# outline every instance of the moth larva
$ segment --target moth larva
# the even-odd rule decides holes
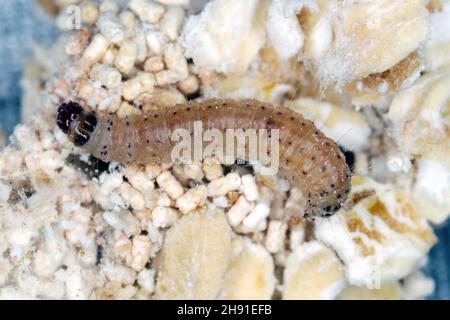
[[[201,121],[204,129],[217,129],[224,133],[226,129],[279,129],[279,174],[302,191],[306,199],[305,215],[319,216],[330,216],[340,208],[350,192],[350,171],[343,155],[334,141],[327,137],[310,121],[306,120],[299,114],[285,107],[278,107],[252,100],[224,100],[212,99],[199,102],[190,102],[169,107],[159,108],[143,116],[131,116],[121,120],[116,115],[98,116],[91,112],[87,112],[78,104],[73,102],[65,103],[58,108],[57,124],[69,137],[74,144],[83,148],[94,156],[106,161],[117,161],[123,163],[138,163],[159,162],[171,159],[171,153],[174,143],[170,138],[171,134],[175,129],[182,128],[186,129],[192,134],[195,121]]]

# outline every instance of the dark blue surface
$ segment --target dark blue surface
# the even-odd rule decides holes
[[[19,84],[21,76],[23,58],[28,54],[33,41],[49,44],[58,32],[45,16],[42,11],[36,8],[32,0],[0,0],[0,98],[0,125],[9,135],[12,131],[14,126],[20,119],[20,104],[21,90]],[[434,295],[428,298],[435,299],[450,299],[450,268],[448,268],[450,261],[450,223],[448,222],[443,225],[436,227],[435,231],[440,240],[429,254],[429,263],[424,269],[425,273],[435,279],[436,289]]]
[[[34,41],[39,43],[50,44],[57,33],[56,29],[43,11],[36,6],[34,0],[0,0],[0,127],[9,134],[12,131],[14,124],[18,122],[20,111],[19,112],[21,91],[19,84],[21,73],[23,60],[29,52]]]
[[[435,286],[436,284],[435,293],[428,299],[450,299],[450,268],[448,267],[450,262],[450,222],[446,222],[445,224],[435,227],[435,233],[439,240],[437,244],[432,249],[429,255],[429,262],[425,268],[424,266],[424,272],[435,280]]]

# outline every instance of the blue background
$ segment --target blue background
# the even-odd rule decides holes
[[[57,30],[43,11],[35,5],[33,0],[0,0],[0,126],[8,135],[12,132],[14,125],[20,121],[20,106],[21,90],[19,82],[21,77],[23,60],[29,54],[33,41],[46,44],[50,44],[57,34]],[[435,294],[428,298],[435,299],[450,299],[450,268],[448,268],[450,261],[450,223],[436,227],[435,231],[440,241],[430,252],[428,265],[424,269],[425,273],[435,278],[436,287]]]

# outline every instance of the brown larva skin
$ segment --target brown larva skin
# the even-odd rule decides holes
[[[131,116],[122,120],[114,115],[97,118],[98,123],[88,139],[82,146],[87,152],[105,161],[115,161],[128,164],[133,163],[142,164],[152,162],[170,161],[172,148],[175,143],[170,141],[170,133],[177,128],[185,128],[192,132],[194,121],[202,120],[204,130],[215,128],[223,132],[227,129],[279,129],[280,139],[279,160],[280,166],[278,174],[300,189],[308,201],[304,214],[315,216],[328,216],[338,210],[346,199],[350,191],[350,172],[343,155],[334,141],[327,137],[310,121],[306,120],[299,114],[285,107],[278,107],[252,100],[220,100],[212,99],[199,102],[190,102],[169,107],[162,107],[143,116]],[[68,136],[74,141],[76,135],[73,129],[82,126],[82,120],[72,125]]]

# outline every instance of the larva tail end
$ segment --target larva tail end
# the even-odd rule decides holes
[[[321,207],[320,214],[323,217],[329,217],[333,215],[342,208],[342,203],[338,203],[333,206],[334,205],[328,205],[322,208]]]

